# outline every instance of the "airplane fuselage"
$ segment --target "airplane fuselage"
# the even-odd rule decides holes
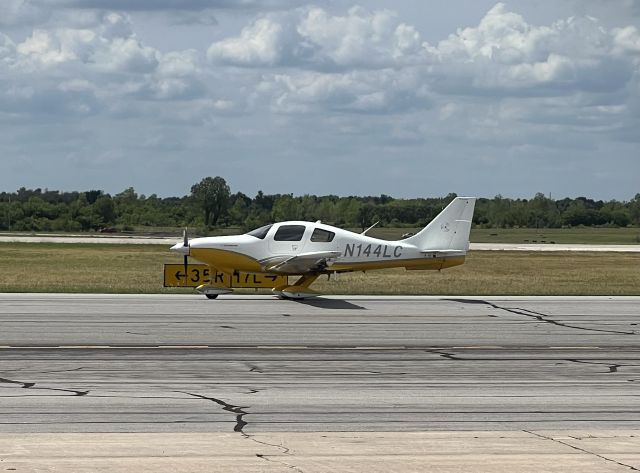
[[[320,272],[338,272],[399,267],[410,269],[440,269],[463,264],[466,252],[461,252],[442,255],[435,252],[426,252],[403,240],[393,241],[382,240],[324,224],[299,221],[274,223],[263,235],[254,236],[250,234],[231,236],[208,237],[192,239],[189,244],[189,255],[194,258],[216,268],[227,271],[238,270],[250,272],[265,272],[265,262],[283,261],[297,255],[315,252],[337,252],[330,266]],[[269,272],[280,272],[284,274],[304,274],[306,271],[281,271],[270,269]]]

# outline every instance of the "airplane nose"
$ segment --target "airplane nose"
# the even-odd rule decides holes
[[[184,246],[183,242],[178,242],[170,248],[170,250],[181,254],[189,254],[189,248],[188,246]]]

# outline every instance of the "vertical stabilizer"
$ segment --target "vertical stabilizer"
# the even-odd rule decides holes
[[[474,197],[456,197],[449,205],[428,224],[425,228],[415,235],[402,241],[416,246],[421,250],[452,250],[467,251],[469,246],[469,236],[476,198]]]

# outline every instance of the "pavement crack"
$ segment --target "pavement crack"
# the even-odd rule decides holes
[[[480,299],[448,299],[451,301],[474,304],[486,304],[493,308],[534,319],[544,323],[547,323],[561,327],[593,332],[617,334],[628,335],[636,335],[636,331],[622,331],[601,329],[582,327],[549,319],[550,315],[523,308],[515,307],[503,307],[488,301]]]
[[[236,406],[219,399],[198,394],[181,391],[175,391],[187,395],[194,397],[211,401],[221,406],[224,411],[230,412],[236,414],[236,424],[234,427],[234,432],[239,432],[244,434],[243,429],[248,423],[242,418],[249,413],[243,410],[248,407],[244,406]]]
[[[618,465],[624,467],[628,468],[633,471],[640,471],[640,469],[628,464],[623,463],[600,454],[576,446],[564,441],[530,431],[524,429],[523,432],[533,435],[539,438],[547,440],[561,444],[578,451],[591,455],[595,456],[601,459]]]
[[[276,460],[267,455],[261,454],[256,454],[256,458],[257,457],[266,461],[280,464],[285,466],[290,469],[291,469],[300,473],[305,473],[301,469],[295,466],[280,460]]]
[[[283,455],[290,455],[290,449],[280,444],[274,444],[257,439],[251,434],[246,433],[243,429],[248,423],[242,418],[249,413],[244,410],[249,407],[243,406],[236,406],[217,398],[202,395],[183,391],[174,391],[176,392],[188,395],[194,397],[214,402],[222,407],[223,410],[236,414],[236,424],[233,430],[241,434],[246,439],[258,444],[279,449]],[[267,459],[266,455],[258,454],[255,455],[268,461],[278,461]],[[277,462],[283,464],[297,471],[302,471],[295,467],[282,462]]]
[[[290,455],[290,449],[280,444],[274,444],[256,439],[253,435],[254,434],[248,434],[244,432],[242,432],[243,437],[256,443],[262,445],[267,446],[274,447],[280,450],[281,450],[282,454],[286,455]]]
[[[85,367],[77,367],[79,368],[68,369],[58,370],[38,371],[39,374],[46,374],[55,373],[70,372],[79,371],[84,369],[88,369]]]
[[[437,354],[444,358],[451,360],[459,361],[464,359],[456,356],[455,354],[442,351],[438,350],[434,350],[430,349],[431,350],[424,350],[426,351],[424,352]]]
[[[70,389],[56,388],[43,387],[37,386],[35,382],[25,382],[3,378],[0,378],[0,383],[16,384],[21,385],[20,387],[25,389],[42,390],[52,391],[67,392],[72,393],[76,396],[82,396],[87,395],[90,391],[83,391]]]
[[[32,388],[37,383],[28,383],[20,381],[7,379],[5,378],[0,378],[0,383],[19,384],[22,388],[29,389],[27,388]]]
[[[598,362],[588,361],[576,359],[566,359],[566,361],[583,364],[602,365],[608,367],[609,370],[608,373],[617,373],[619,368],[623,367],[636,366],[640,366],[640,365],[630,364],[615,364],[603,362]]]
[[[245,363],[245,364],[249,369],[250,373],[251,372],[263,373],[262,369],[257,366],[253,365],[249,363]]]

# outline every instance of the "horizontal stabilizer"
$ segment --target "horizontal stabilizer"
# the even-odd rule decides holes
[[[450,257],[465,256],[467,251],[453,250],[422,250],[421,253],[425,255],[428,259],[430,257],[435,258]]]

